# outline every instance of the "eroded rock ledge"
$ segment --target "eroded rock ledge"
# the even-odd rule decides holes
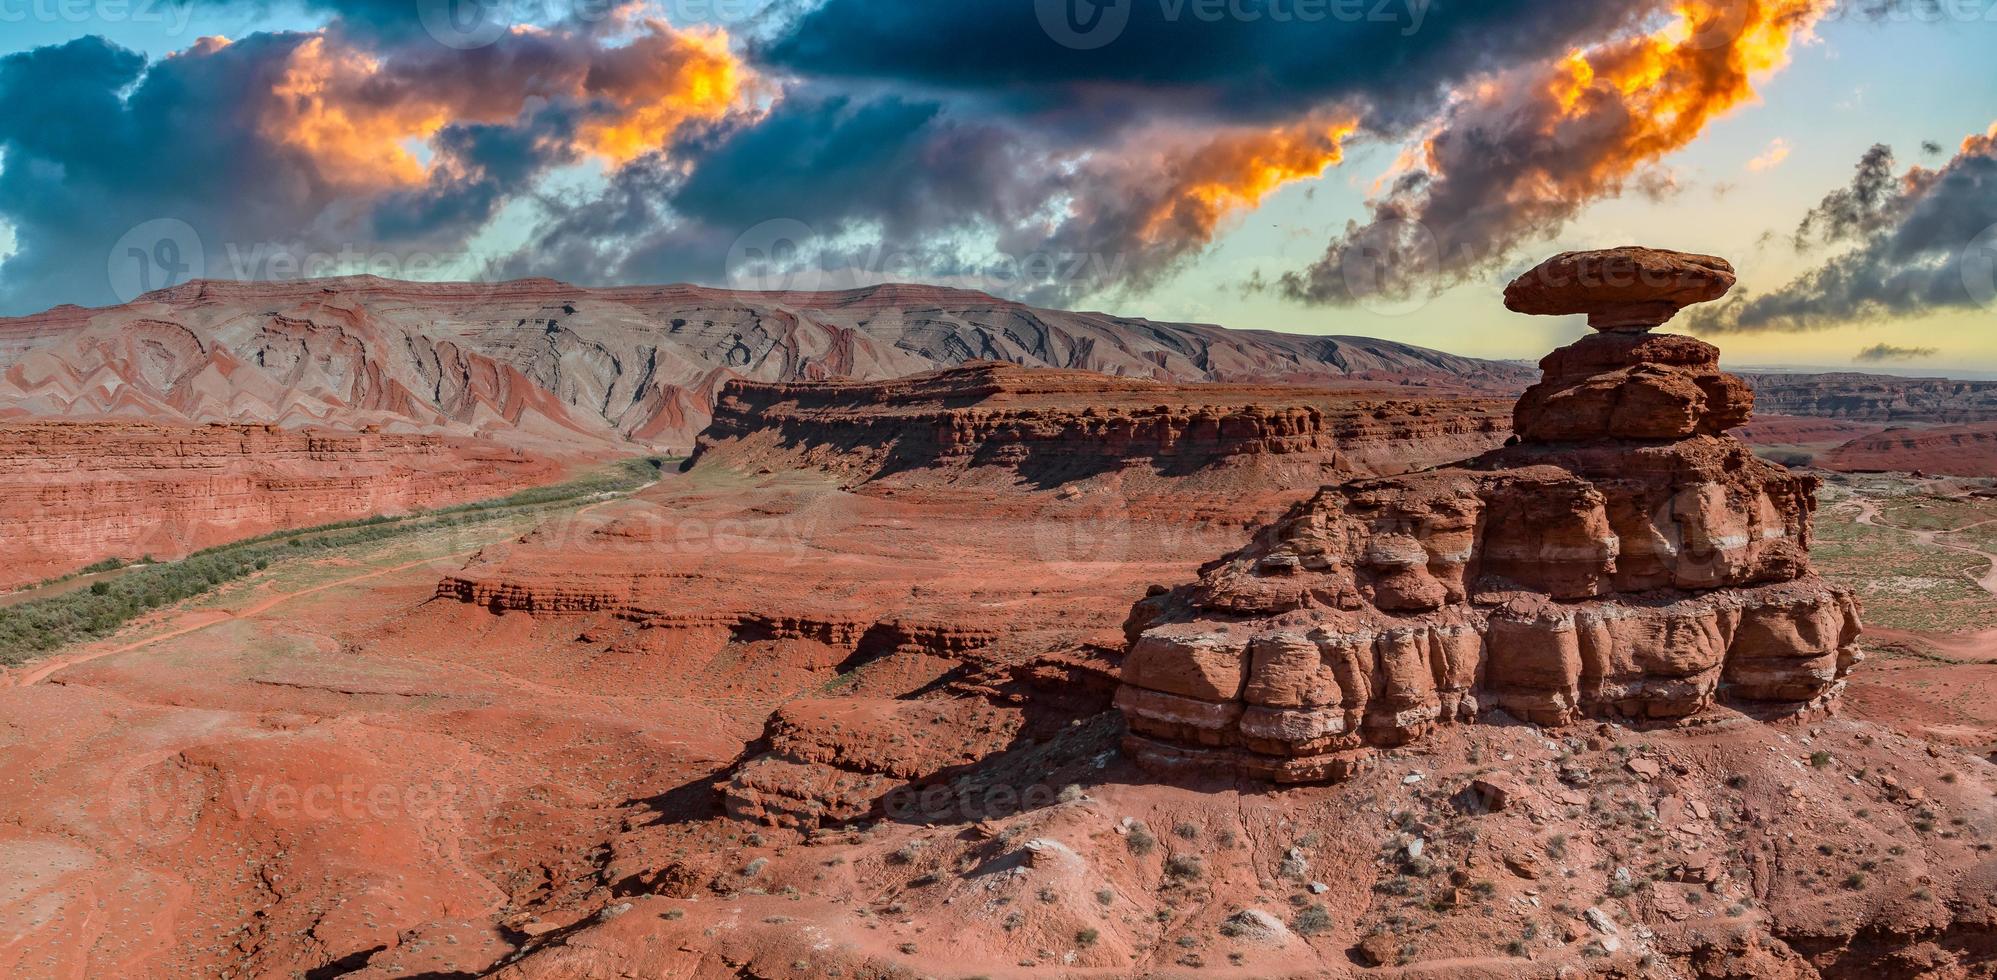
[[[230,424],[178,425],[111,420],[0,423],[0,552],[10,559],[0,570],[0,588],[66,573],[103,558],[177,558],[195,550],[266,532],[500,496],[531,485],[557,482],[564,471],[556,462],[484,441],[426,434],[283,429],[275,426]]]
[[[1182,475],[1235,457],[1296,457],[1322,463],[1328,473],[1388,474],[1495,446],[1507,435],[1501,400],[1463,397],[1404,398],[1390,385],[1355,383],[1340,389],[1286,385],[1175,384],[1077,371],[1029,369],[1003,362],[975,362],[962,367],[885,382],[728,383],[696,451],[694,466],[717,460],[737,467],[814,468],[840,473],[859,483],[919,469],[934,478],[951,471],[1005,468],[1027,481],[1059,482],[1136,466]]]
[[[1378,749],[1418,740],[1438,724],[1475,721],[1493,710],[1553,727],[1588,718],[1687,719],[1723,700],[1778,713],[1820,704],[1837,695],[1858,654],[1858,602],[1810,573],[1808,554],[1816,481],[1755,457],[1727,432],[1751,416],[1752,389],[1718,369],[1718,349],[1694,339],[1622,329],[1586,338],[1543,359],[1543,378],[1515,406],[1518,443],[1442,469],[1327,487],[1260,532],[1249,546],[1205,566],[1198,581],[1139,603],[1117,700],[1131,728],[1125,748],[1143,765],[1164,772],[1211,771],[1289,782],[1341,779]],[[1563,312],[1586,312],[1587,297],[1567,296]]]

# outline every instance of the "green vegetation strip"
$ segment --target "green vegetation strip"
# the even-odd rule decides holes
[[[269,534],[199,551],[178,562],[154,563],[145,558],[114,580],[97,582],[85,588],[0,609],[0,664],[19,664],[71,644],[106,637],[140,615],[195,596],[286,559],[313,556],[408,533],[477,524],[535,509],[631,492],[657,479],[664,459],[630,459],[563,484],[526,490],[506,497],[392,517],[375,517]],[[115,560],[90,566],[96,572],[111,571],[124,566]]]

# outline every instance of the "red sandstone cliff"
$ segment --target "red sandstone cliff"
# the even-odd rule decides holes
[[[1997,421],[1997,381],[1973,381],[1835,372],[1814,374],[1757,373],[1744,376],[1755,388],[1761,409],[1766,412],[1832,418],[1861,422],[1950,424]]]
[[[987,362],[915,377],[875,383],[729,383],[691,463],[747,470],[813,469],[835,474],[862,492],[969,487],[1047,489],[1084,482],[1114,480],[1124,502],[1169,485],[1174,496],[1232,492],[1245,501],[1341,475],[1394,473],[1493,447],[1504,439],[1508,428],[1502,401],[1473,398],[1404,399],[1395,385],[1335,389],[1272,385],[1183,385]]]
[[[194,550],[269,531],[488,498],[561,478],[560,466],[505,447],[437,436],[287,430],[258,425],[177,426],[139,423],[38,421],[0,424],[0,556],[0,587],[15,586],[66,572],[106,557],[173,559]]]

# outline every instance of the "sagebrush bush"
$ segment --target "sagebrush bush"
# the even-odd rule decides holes
[[[278,532],[200,551],[174,563],[156,564],[147,556],[116,578],[77,590],[0,609],[0,663],[17,664],[68,645],[107,636],[143,613],[187,599],[285,559],[347,548],[413,532],[480,523],[519,510],[636,489],[658,476],[660,460],[630,460],[571,482],[523,491],[509,496],[399,517],[372,517],[300,530]],[[92,566],[100,572],[125,567],[114,559]]]

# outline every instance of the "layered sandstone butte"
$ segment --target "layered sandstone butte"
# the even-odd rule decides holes
[[[1747,422],[1754,398],[1747,384],[1718,370],[1718,349],[1694,339],[1629,329],[1619,313],[1606,328],[1543,359],[1543,379],[1514,408],[1518,443],[1440,470],[1327,486],[1235,553],[1206,566],[1198,582],[1139,604],[1117,699],[1130,727],[1126,748],[1141,764],[1158,771],[1213,770],[1293,783],[1343,778],[1379,748],[1409,743],[1441,724],[1474,721],[1495,710],[1541,725],[1560,726],[1591,717],[1657,721],[1690,718],[1721,700],[1762,713],[1797,710],[1835,697],[1858,655],[1857,602],[1812,574],[1807,560],[1816,481],[1758,458],[1725,431]],[[1594,300],[1613,312],[1630,307],[1611,287]],[[1587,313],[1588,298],[1567,296],[1561,310]],[[1666,254],[1654,261],[1676,270],[1685,260]]]
[[[815,469],[838,474],[856,486],[1021,483],[1042,489],[1134,468],[1166,479],[1231,468],[1260,467],[1291,482],[1310,474],[1388,474],[1497,446],[1509,431],[1501,400],[1459,397],[1406,398],[1398,386],[1355,384],[1333,389],[1286,385],[1174,384],[1076,371],[1029,369],[1002,362],[978,362],[958,368],[885,382],[728,383],[712,424],[700,439],[693,463],[748,468]],[[1219,489],[1246,490],[1246,481]]]
[[[85,422],[36,421],[0,425],[0,552],[9,559],[0,569],[0,587],[15,586],[62,574],[103,558],[176,558],[199,549],[266,532],[488,498],[561,478],[561,467],[515,450],[475,441],[434,436],[285,430],[263,425],[180,426],[110,421]]]
[[[1834,372],[1807,374],[1748,374],[1764,411],[1865,422],[1900,424],[1958,424],[1997,421],[1997,381],[1970,381],[1941,378],[1915,378],[1871,374]]]
[[[1973,477],[1997,477],[1997,421],[1928,428],[1895,428],[1855,438],[1815,458],[1816,466],[1847,472],[1918,472]]]

